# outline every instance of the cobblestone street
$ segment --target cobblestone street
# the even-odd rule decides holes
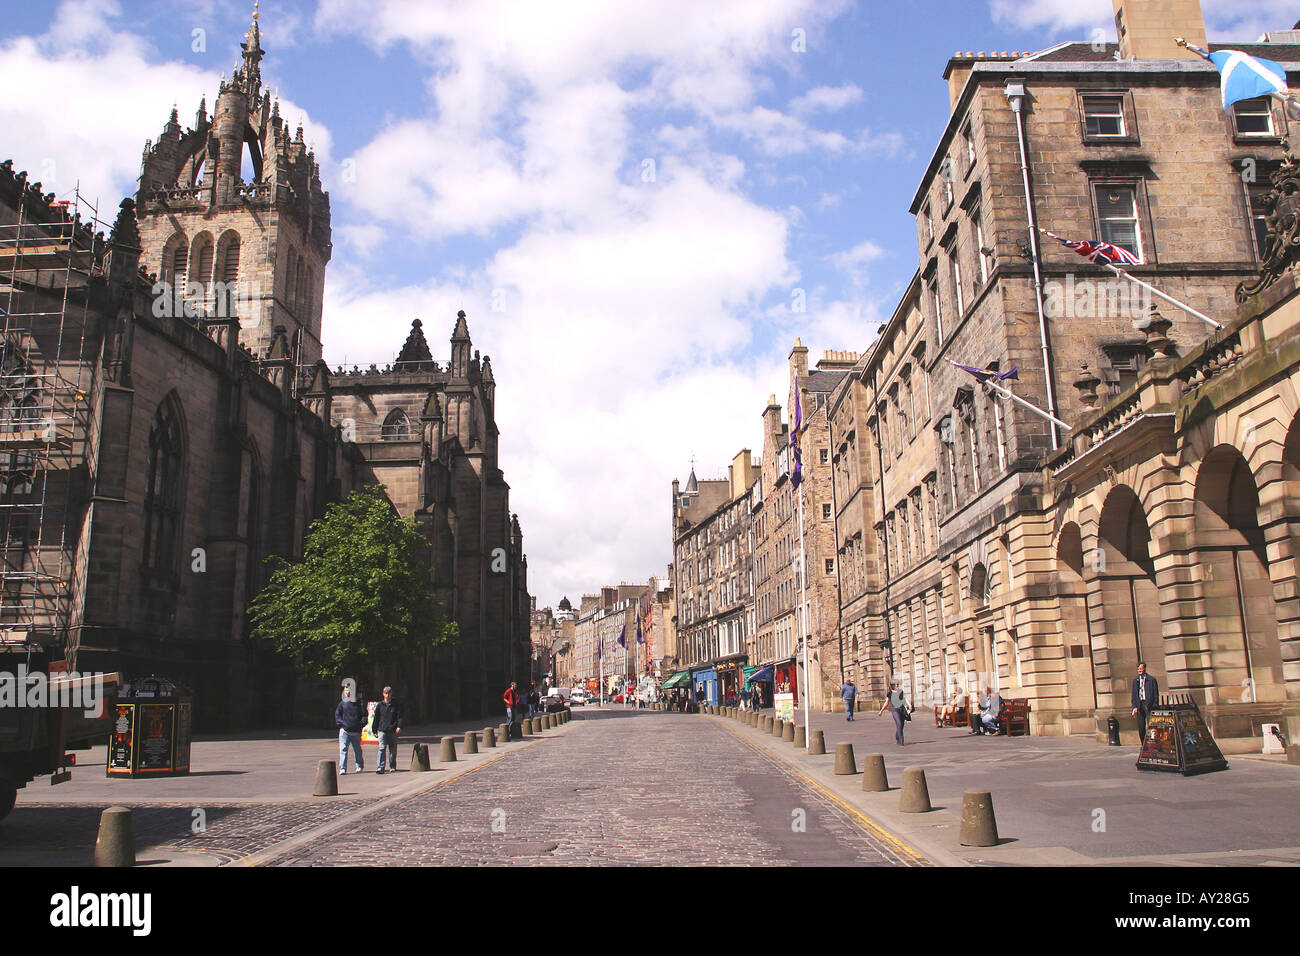
[[[787,864],[891,865],[907,859],[855,824],[850,817],[770,758],[756,751],[715,722],[677,714],[591,710],[570,731],[427,792],[388,807],[278,858],[276,864],[358,864],[485,865],[515,863],[598,865],[742,865]]]

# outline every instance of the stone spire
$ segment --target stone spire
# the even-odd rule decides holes
[[[413,320],[411,330],[396,360],[395,365],[419,364],[432,362],[432,354],[422,330],[422,322],[418,318]]]
[[[243,87],[248,96],[250,105],[254,104],[260,96],[260,61],[264,53],[260,45],[259,10],[260,0],[256,0],[251,25],[241,46],[243,63],[242,71]]]

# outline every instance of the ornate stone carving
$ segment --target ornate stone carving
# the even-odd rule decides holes
[[[1282,164],[1270,177],[1273,189],[1267,200],[1267,217],[1268,233],[1259,277],[1255,281],[1241,283],[1236,290],[1235,299],[1241,303],[1265,290],[1296,262],[1296,249],[1300,246],[1300,165],[1288,150]]]

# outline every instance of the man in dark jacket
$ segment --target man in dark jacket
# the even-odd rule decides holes
[[[356,773],[364,772],[364,765],[361,747],[361,734],[368,715],[365,703],[360,700],[353,700],[355,686],[350,682],[344,684],[342,698],[336,709],[335,718],[339,733],[339,774],[348,774],[347,763],[349,744],[354,749],[356,762]]]
[[[377,774],[385,774],[385,754],[388,753],[388,769],[392,772],[396,772],[398,735],[402,732],[403,716],[401,705],[393,699],[392,687],[385,686],[382,693],[382,700],[375,709],[373,729],[379,741]]]
[[[1137,717],[1139,732],[1139,745],[1145,740],[1147,719],[1151,710],[1158,705],[1158,684],[1155,678],[1146,673],[1146,662],[1138,663],[1137,674],[1133,682],[1131,696],[1132,716]]]

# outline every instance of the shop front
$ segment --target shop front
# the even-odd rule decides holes
[[[764,709],[772,706],[774,668],[770,666],[748,665],[743,668],[744,676],[744,682],[743,693],[753,706],[753,694],[756,689],[759,695],[758,708]]]
[[[719,690],[719,702],[727,706],[739,706],[744,683],[744,655],[719,663],[716,667]]]
[[[716,669],[711,667],[692,670],[691,675],[695,703],[702,705],[715,705],[719,704],[718,691],[718,677]]]

